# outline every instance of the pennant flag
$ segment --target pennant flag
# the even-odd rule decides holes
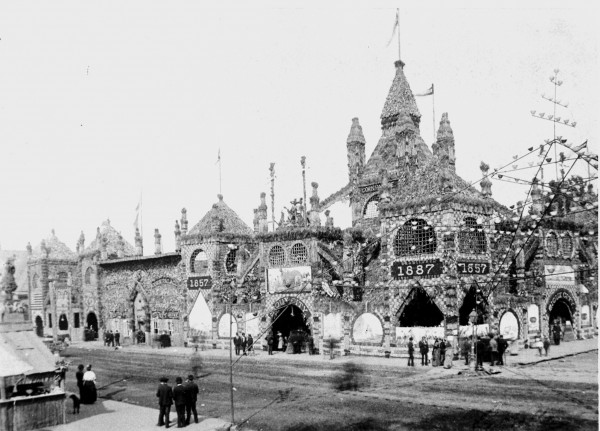
[[[220,147],[218,151],[218,155],[217,162],[215,163],[219,163],[221,160],[220,151]]]
[[[587,140],[582,144],[571,148],[574,152],[578,152],[587,147]]]
[[[421,93],[415,94],[413,95],[416,96],[426,96],[433,95],[434,93],[434,84],[432,84],[430,88]]]
[[[134,223],[134,228],[137,229],[139,220],[141,207],[142,201],[142,197],[140,194],[140,199],[135,209],[136,215]]]
[[[393,29],[393,32],[386,46],[387,47],[389,46],[393,39],[395,35],[399,25],[399,9],[397,9],[396,17]]]

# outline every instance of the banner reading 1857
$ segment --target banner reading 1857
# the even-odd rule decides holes
[[[391,269],[391,274],[394,279],[405,279],[417,277],[440,276],[443,272],[443,263],[439,260],[433,260],[431,261],[404,263],[400,262],[393,262]]]
[[[192,290],[203,289],[210,289],[212,286],[212,280],[211,276],[195,276],[193,277],[188,277],[188,281],[187,285],[188,289]]]
[[[457,274],[489,274],[489,269],[490,265],[485,262],[476,262],[458,261],[456,265],[457,265]]]

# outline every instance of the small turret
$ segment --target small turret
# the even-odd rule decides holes
[[[117,254],[118,258],[122,258],[124,257],[125,249],[125,242],[121,234],[119,232],[118,236],[117,247]]]
[[[326,210],[325,213],[326,219],[325,223],[325,227],[333,228],[334,226],[334,222],[333,217],[330,216],[330,210]]]
[[[78,242],[76,247],[77,253],[81,253],[84,251],[85,247],[85,237],[83,231],[81,231],[80,238],[79,236]]]
[[[143,240],[139,230],[140,229],[136,227],[135,237],[134,239],[136,254],[138,256],[143,256]]]
[[[254,214],[253,219],[253,227],[254,233],[258,233],[259,231],[259,212],[258,208],[255,208],[253,211]]]
[[[437,138],[436,142],[432,147],[435,155],[437,155],[445,166],[449,167],[454,173],[456,169],[455,166],[456,159],[455,154],[455,145],[453,133],[448,117],[448,113],[443,113],[437,133]]]
[[[488,177],[489,165],[488,165],[482,161],[480,165],[480,169],[482,174],[482,178],[483,178],[480,183],[481,189],[482,189],[482,193],[485,198],[488,198],[492,196],[492,193],[491,188],[492,184]]]
[[[533,215],[541,215],[543,211],[544,207],[541,190],[539,186],[537,177],[534,177],[532,181],[532,188],[531,192],[532,200],[532,204],[530,208],[530,213]]]
[[[354,182],[361,177],[364,170],[365,162],[365,147],[366,141],[358,118],[353,118],[349,135],[347,139],[347,151],[349,175],[350,182]]]
[[[181,211],[181,231],[182,235],[186,235],[188,230],[187,210],[185,209],[187,208],[183,208]]]
[[[158,228],[155,228],[154,236],[155,240],[155,255],[160,255],[162,252],[161,237],[162,237],[160,233]]]
[[[181,232],[179,223],[176,219],[175,224],[175,228],[174,232],[175,238],[175,251],[180,253],[181,249]]]
[[[268,233],[267,211],[266,198],[266,193],[262,192],[260,195],[261,202],[258,208],[259,222],[259,233]]]
[[[28,255],[28,256],[32,256],[33,250],[30,242],[28,242],[26,248]]]
[[[314,227],[319,226],[321,223],[319,214],[320,206],[320,199],[318,195],[318,183],[314,182],[311,183],[312,189],[312,195],[310,198],[311,210],[309,216],[308,215],[310,226]]]

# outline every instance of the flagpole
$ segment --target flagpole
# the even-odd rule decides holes
[[[399,7],[397,10],[397,17],[398,35],[398,43],[399,57],[400,62],[401,60],[401,47],[400,26],[400,22]]]
[[[143,243],[143,189],[141,189],[140,192],[140,226],[141,230],[140,234],[142,239],[142,245]]]
[[[435,96],[434,85],[433,82],[431,87],[432,91],[432,99],[433,119],[433,142],[436,142],[436,132],[435,128],[436,124],[435,119]]]
[[[222,176],[221,163],[220,148],[219,150],[218,158],[219,168],[219,194],[222,195]]]

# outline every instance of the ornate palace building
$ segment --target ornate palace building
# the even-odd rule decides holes
[[[441,336],[454,340],[471,333],[474,324],[481,331],[503,334],[514,341],[549,334],[551,324],[559,320],[567,339],[590,336],[596,326],[597,294],[597,214],[572,212],[573,191],[581,201],[598,202],[591,188],[561,185],[552,195],[544,194],[534,180],[530,204],[509,209],[492,199],[489,166],[481,162],[482,180],[473,186],[456,174],[456,144],[448,115],[443,113],[435,141],[430,148],[420,136],[420,113],[404,73],[404,63],[397,61],[395,76],[381,114],[382,135],[370,157],[366,158],[364,134],[357,118],[353,119],[347,141],[348,181],[334,194],[321,201],[316,182],[307,206],[295,200],[287,215],[269,227],[266,195],[262,192],[251,228],[220,197],[199,222],[189,229],[185,208],[174,228],[176,248],[171,254],[162,252],[160,233],[156,229],[154,255],[144,256],[141,238],[137,232],[133,247],[107,221],[101,225],[92,244],[85,248],[83,233],[74,253],[53,234],[34,250],[29,246],[29,277],[32,311],[39,333],[84,338],[83,328],[119,331],[127,341],[153,343],[160,334],[169,333],[174,346],[201,339],[208,347],[228,348],[230,331],[251,333],[260,345],[268,334],[285,337],[295,330],[311,333],[319,349],[326,351],[330,339],[339,340],[339,350],[359,354],[401,354],[408,337]],[[342,199],[351,202],[352,228],[336,228],[328,208]]]

